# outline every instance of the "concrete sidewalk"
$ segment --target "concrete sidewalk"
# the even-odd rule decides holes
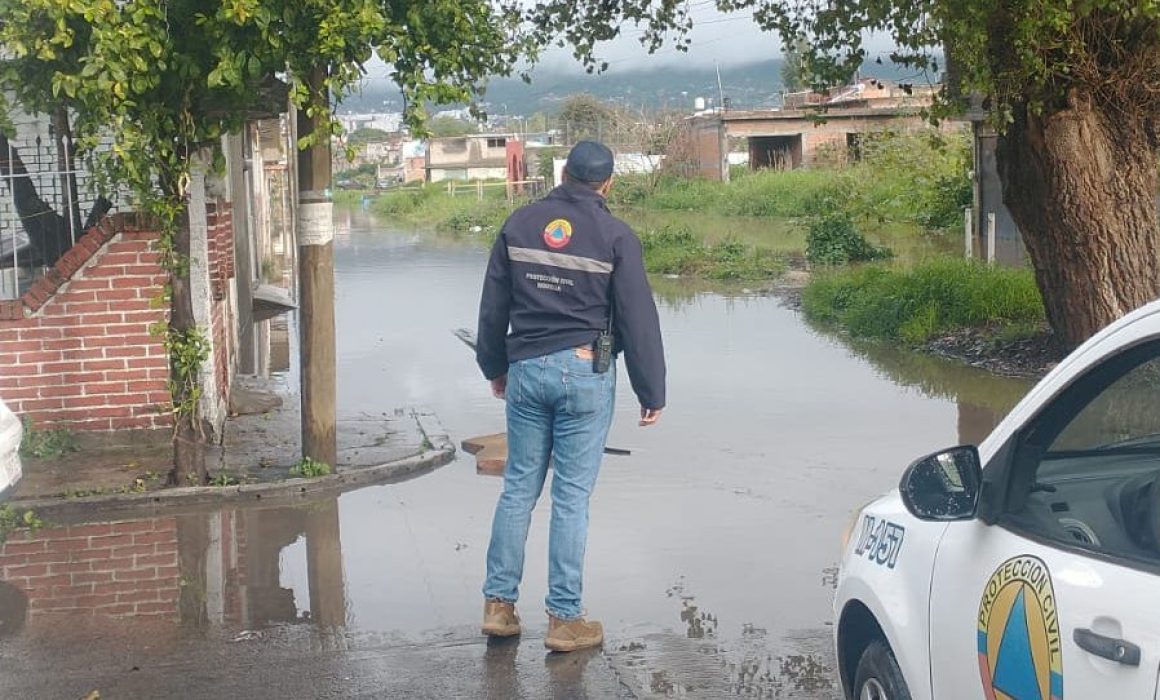
[[[363,413],[338,416],[338,464],[329,475],[304,478],[294,470],[300,459],[300,403],[284,379],[268,380],[250,377],[236,379],[238,392],[275,398],[268,412],[229,416],[225,423],[221,444],[207,447],[207,464],[211,485],[166,487],[166,479],[172,467],[172,448],[169,431],[92,434],[76,434],[77,449],[53,458],[25,458],[24,477],[11,496],[14,505],[42,510],[65,510],[98,505],[126,506],[170,502],[204,503],[242,497],[299,496],[324,490],[342,490],[363,484],[388,482],[452,461],[455,448],[434,414],[413,409],[398,409],[376,415]]]
[[[354,635],[322,633],[306,625],[255,632],[236,639],[214,637],[147,640],[93,644],[85,630],[63,648],[54,644],[53,653],[25,654],[22,645],[0,645],[23,671],[0,677],[0,697],[81,698],[96,690],[102,698],[241,698],[283,700],[290,698],[379,698],[429,700],[464,698],[492,700],[595,699],[610,700],[637,696],[621,683],[608,658],[597,649],[566,654],[547,653],[538,637],[492,642],[467,632],[429,643],[400,643]],[[103,634],[119,637],[121,630],[105,628]],[[56,659],[70,659],[63,667]]]

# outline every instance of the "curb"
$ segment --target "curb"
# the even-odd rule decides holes
[[[428,473],[453,461],[457,449],[433,413],[412,411],[411,415],[416,421],[428,444],[423,451],[413,456],[370,467],[341,468],[333,474],[314,478],[295,478],[272,482],[219,487],[211,486],[177,487],[142,493],[122,493],[71,498],[57,497],[9,501],[5,504],[15,508],[33,510],[39,518],[46,520],[74,517],[92,518],[92,514],[118,510],[130,510],[136,513],[165,510],[170,511],[177,507],[192,507],[250,503],[282,505],[321,494],[336,495],[365,485],[398,483]]]

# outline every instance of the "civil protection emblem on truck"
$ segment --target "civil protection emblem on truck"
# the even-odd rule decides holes
[[[1049,570],[1042,560],[1030,555],[1023,555],[1006,560],[995,570],[984,588],[978,615],[978,658],[984,689],[988,700],[1063,700],[1062,647],[1055,594]]]

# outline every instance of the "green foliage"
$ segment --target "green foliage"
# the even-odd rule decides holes
[[[830,266],[843,265],[853,262],[865,262],[889,258],[892,254],[888,249],[870,244],[856,227],[849,214],[839,211],[818,218],[810,224],[807,239],[806,258],[812,265]]]
[[[241,483],[239,479],[233,475],[225,471],[220,471],[209,479],[208,484],[209,486],[220,487],[226,487],[239,485]]]
[[[347,137],[347,144],[358,145],[369,143],[375,143],[387,141],[391,138],[391,134],[383,130],[369,127],[361,127],[351,132]]]
[[[449,194],[444,186],[437,184],[388,192],[377,197],[371,206],[373,211],[381,216],[401,219],[410,223],[455,233],[484,233],[494,235],[515,206],[507,201],[505,187],[485,187],[483,201],[479,200],[471,184],[465,183],[460,186],[460,192],[454,196]]]
[[[306,478],[317,478],[323,476],[330,475],[332,472],[330,465],[315,460],[309,457],[305,457],[289,470],[291,475]]]
[[[797,41],[785,44],[782,53],[782,64],[780,70],[780,75],[782,83],[782,89],[788,92],[795,92],[806,90],[811,85],[811,78],[807,62],[808,56],[808,49],[804,40],[799,38]]]
[[[622,120],[623,116],[617,107],[590,94],[583,93],[570,96],[563,101],[556,117],[557,125],[565,134],[566,139],[573,142],[585,139],[602,140],[613,133],[613,126]]]
[[[1031,270],[994,267],[967,260],[947,258],[924,262],[907,271],[877,264],[845,269],[815,276],[803,291],[803,308],[809,320],[841,326],[854,336],[886,339],[919,344],[938,334],[958,328],[991,325],[1041,323],[1045,317],[1042,302]]]
[[[36,429],[31,418],[25,417],[23,421],[23,438],[21,443],[20,452],[22,456],[46,459],[57,459],[68,453],[78,451],[74,434],[69,429]]]
[[[370,190],[375,188],[377,184],[377,166],[373,163],[365,163],[356,167],[339,172],[334,175],[335,186],[342,190],[359,189]]]
[[[646,230],[640,233],[646,270],[651,273],[704,277],[719,280],[767,280],[779,277],[786,269],[785,261],[768,250],[744,244],[738,241],[729,239],[717,244],[706,244],[687,226],[666,226],[658,229]]]
[[[964,133],[945,134],[925,131],[913,133],[883,133],[867,136],[863,142],[861,160],[851,165],[790,170],[740,170],[726,183],[694,178],[662,178],[653,190],[646,178],[631,176],[617,178],[610,199],[613,205],[646,207],[652,209],[709,212],[730,216],[797,218],[824,216],[837,211],[847,212],[857,220],[915,224],[931,230],[957,229],[961,225],[963,208],[970,203],[971,186],[968,174],[970,159],[969,141]]]
[[[427,125],[428,133],[433,137],[442,138],[463,136],[479,132],[478,125],[451,117],[436,117],[428,121]]]
[[[170,392],[173,399],[173,413],[179,417],[191,417],[197,415],[197,407],[201,397],[201,388],[199,382],[200,368],[209,355],[209,342],[203,331],[196,327],[183,330],[172,327],[164,330],[164,345],[170,360]]]
[[[27,530],[35,532],[46,525],[36,514],[33,510],[16,508],[10,505],[0,505],[0,544],[4,544],[14,531],[21,530]]]
[[[969,176],[972,160],[969,138],[966,131],[947,133],[926,130],[915,132],[882,132],[863,135],[861,143],[862,159],[852,168],[855,184],[851,197],[851,207],[862,216],[880,221],[906,221],[918,224],[930,230],[947,230],[961,227],[964,208],[972,203],[972,188]]]

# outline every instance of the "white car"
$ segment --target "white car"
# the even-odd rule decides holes
[[[0,501],[20,479],[22,472],[19,449],[22,437],[22,425],[18,417],[10,411],[4,403],[0,400]]]
[[[919,460],[906,471],[898,488],[867,505],[855,515],[845,538],[835,604],[838,667],[846,697],[862,700],[952,699],[1021,700],[1157,700],[1160,669],[1160,302],[1154,302],[1110,326],[1080,347],[1041,381],[979,447],[958,447]]]

